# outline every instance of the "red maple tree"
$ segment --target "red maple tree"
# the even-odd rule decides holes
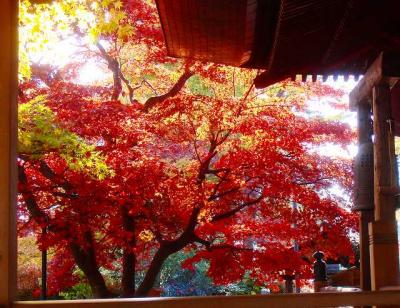
[[[119,271],[121,276],[121,296],[145,296],[151,290],[166,258],[181,250],[193,250],[196,254],[183,265],[189,268],[202,258],[210,261],[209,274],[217,284],[225,284],[239,280],[247,273],[261,283],[273,282],[282,271],[295,272],[305,279],[310,275],[310,256],[317,248],[333,258],[352,254],[349,234],[356,229],[355,217],[347,210],[344,199],[333,194],[330,189],[335,184],[350,192],[351,180],[351,161],[323,156],[315,152],[318,147],[328,142],[345,146],[352,142],[354,135],[347,125],[306,116],[307,100],[343,94],[325,85],[287,82],[268,88],[265,93],[256,92],[251,82],[255,72],[187,61],[181,64],[166,57],[154,7],[140,0],[125,2],[123,8],[128,18],[120,20],[122,26],[129,20],[137,20],[135,33],[123,37],[111,31],[105,34],[85,56],[103,59],[113,76],[110,84],[91,86],[77,84],[76,77],[82,63],[72,63],[62,69],[37,65],[32,67],[32,78],[20,84],[19,212],[21,232],[28,228],[36,230],[41,249],[51,248],[56,252],[51,262],[49,286],[56,292],[77,282],[73,272],[75,265],[82,271],[97,298],[117,295],[106,284],[101,269]],[[143,71],[157,77],[158,91],[144,79],[135,87],[128,76],[138,63],[125,67],[121,66],[122,46],[152,45],[143,58]],[[135,289],[135,274],[137,270],[146,271],[143,281]],[[199,78],[195,85],[207,85],[201,91],[187,83],[192,76]],[[74,34],[82,39],[82,29],[74,25]],[[168,74],[176,76],[165,78],[170,66],[180,66]],[[104,40],[115,44],[104,47]],[[164,65],[168,70],[157,71]]]

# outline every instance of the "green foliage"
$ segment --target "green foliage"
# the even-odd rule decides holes
[[[27,155],[33,159],[37,159],[48,153],[56,152],[63,158],[69,167],[73,170],[86,172],[92,176],[101,180],[109,176],[113,176],[113,171],[109,169],[102,154],[95,150],[95,145],[90,144],[77,135],[72,133],[58,125],[56,120],[55,115],[49,107],[45,105],[45,97],[39,96],[27,103],[20,105],[18,111],[18,150],[20,154]]]
[[[93,297],[93,295],[90,287],[89,284],[85,283],[79,283],[74,286],[68,290],[59,294],[63,299],[67,300],[84,299],[88,299]]]
[[[247,274],[242,281],[238,282],[239,283],[229,284],[220,288],[220,292],[225,294],[228,295],[253,295],[260,294],[262,286],[256,284],[255,281],[250,278],[249,278]]]
[[[193,94],[197,95],[210,96],[210,97],[214,95],[211,88],[206,85],[203,81],[202,78],[196,75],[194,76],[192,76],[188,81],[188,87]]]
[[[218,288],[213,283],[211,278],[207,274],[209,264],[205,259],[197,263],[194,270],[182,269],[181,264],[184,260],[194,255],[194,251],[187,253],[180,251],[170,256],[165,262],[160,274],[160,285],[163,290],[163,296],[201,296],[214,294],[218,292]]]

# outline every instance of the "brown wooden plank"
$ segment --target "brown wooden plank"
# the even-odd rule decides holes
[[[87,308],[98,307],[104,308],[109,307],[128,308],[133,308],[137,307],[144,308],[148,307],[157,308],[165,307],[172,308],[197,308],[201,307],[214,308],[228,307],[231,308],[254,308],[263,307],[276,308],[289,307],[293,308],[302,307],[327,307],[350,306],[383,305],[391,305],[400,303],[400,291],[378,291],[376,292],[354,292],[332,293],[315,293],[293,294],[275,294],[259,296],[223,296],[201,297],[161,298],[127,299],[93,300],[51,301],[40,302],[36,301],[26,302],[16,302],[12,307],[19,308],[31,308],[35,307],[56,308],[78,308],[83,307]]]
[[[0,230],[0,306],[8,307],[14,298],[15,284],[16,247],[15,228],[15,222],[16,156],[15,152],[16,128],[16,99],[17,77],[17,50],[16,46],[17,38],[17,5],[18,1],[12,0],[6,0],[2,2],[0,13],[0,120]]]

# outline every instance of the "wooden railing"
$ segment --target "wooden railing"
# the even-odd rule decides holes
[[[38,301],[16,302],[11,306],[14,308],[32,308],[36,307],[51,308],[78,308],[82,307],[87,308],[92,308],[97,307],[104,308],[108,307],[125,308],[149,308],[159,308],[163,307],[174,308],[197,308],[201,307],[214,308],[228,307],[231,308],[254,308],[259,307],[278,308],[288,307],[292,308],[301,307],[329,307],[352,306],[370,306],[374,305],[396,307],[400,307],[400,291],[378,291],[374,292],[321,293],[295,294],[277,294],[254,296],[223,296],[201,297],[160,298],[120,299],[113,299],[53,301]]]

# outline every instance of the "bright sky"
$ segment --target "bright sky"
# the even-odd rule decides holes
[[[111,73],[107,70],[105,65],[97,61],[91,60],[88,61],[82,54],[83,52],[87,52],[88,48],[82,46],[75,38],[69,38],[48,47],[46,51],[42,51],[35,54],[30,54],[29,56],[33,62],[44,64],[50,64],[59,67],[63,67],[73,59],[78,60],[85,59],[86,62],[80,70],[79,78],[76,81],[81,84],[91,84],[105,80],[111,77]]]

